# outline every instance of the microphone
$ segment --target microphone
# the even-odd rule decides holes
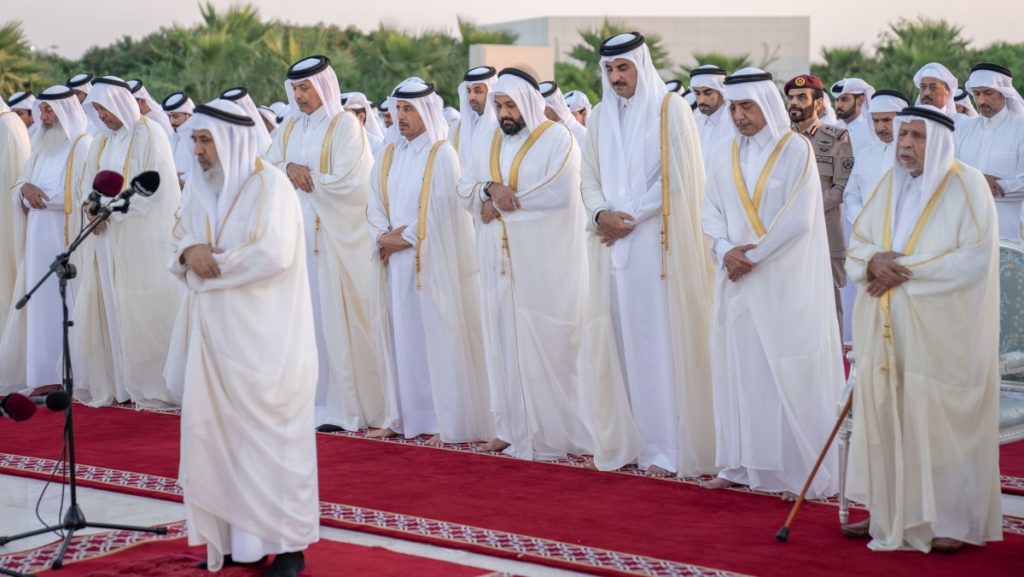
[[[68,393],[62,390],[58,390],[50,393],[42,397],[30,397],[30,400],[36,405],[45,406],[48,410],[56,412],[63,411],[69,406],[71,401]]]
[[[94,216],[99,213],[101,197],[116,198],[121,191],[124,183],[124,177],[115,171],[104,170],[97,173],[93,181],[92,190],[84,204],[88,207],[88,211],[90,215]]]
[[[32,417],[36,411],[36,405],[31,399],[23,395],[16,393],[5,396],[0,402],[0,416],[6,416],[16,421],[24,421]]]
[[[156,192],[160,185],[161,180],[159,172],[153,171],[145,171],[131,180],[130,185],[130,190],[132,190],[132,194],[137,194],[144,197],[152,196]],[[125,197],[130,196],[126,194]]]

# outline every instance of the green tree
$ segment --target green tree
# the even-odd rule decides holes
[[[579,66],[569,62],[556,62],[554,71],[555,73],[555,80],[564,93],[575,89],[586,93],[591,102],[595,103],[599,101],[601,97],[601,91],[595,91],[592,86],[592,75]]]
[[[0,92],[4,97],[21,90],[35,88],[34,83],[40,83],[39,75],[43,68],[34,55],[33,50],[25,36],[20,22],[14,21],[0,25]]]
[[[854,77],[864,79],[872,74],[878,64],[864,52],[863,45],[853,46],[825,47],[821,48],[821,57],[825,63],[811,63],[811,73],[822,79],[826,86],[841,79]]]
[[[913,73],[922,66],[930,62],[941,62],[961,79],[970,68],[971,52],[968,47],[968,40],[963,37],[962,28],[942,20],[923,18],[915,20],[901,19],[882,33],[875,47],[875,58],[878,64],[865,74],[865,80],[877,88],[895,89],[903,91],[908,95],[914,95],[917,91],[913,81]]]
[[[1008,68],[1014,73],[1014,85],[1019,92],[1024,92],[1024,43],[997,42],[973,53],[972,65],[981,62],[988,62],[995,63]]]
[[[568,55],[581,64],[587,83],[569,87],[569,89],[584,89],[590,94],[600,94],[602,90],[601,83],[601,72],[599,66],[601,56],[599,51],[601,43],[605,40],[616,35],[633,31],[632,28],[622,23],[612,22],[605,18],[600,27],[588,30],[582,29],[578,31],[580,35],[582,42],[573,46]],[[669,73],[671,66],[667,50],[663,47],[661,37],[656,34],[645,34],[646,42],[650,51],[652,62],[657,70]]]

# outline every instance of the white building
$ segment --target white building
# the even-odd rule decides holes
[[[806,16],[756,17],[705,17],[548,16],[484,25],[484,29],[509,31],[518,35],[516,44],[526,46],[548,46],[554,49],[556,61],[565,61],[580,64],[567,56],[574,45],[583,43],[579,31],[599,30],[606,18],[611,22],[642,33],[659,35],[671,61],[673,71],[678,67],[696,65],[691,54],[713,52],[731,56],[748,55],[752,65],[759,65],[767,59],[776,58],[767,67],[781,83],[796,75],[809,72],[810,60],[810,18]],[[666,78],[673,75],[672,71],[662,71]]]

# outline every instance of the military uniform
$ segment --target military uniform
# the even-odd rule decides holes
[[[847,277],[845,269],[846,249],[844,225],[842,210],[843,194],[854,165],[854,154],[847,129],[822,123],[819,118],[803,135],[810,140],[815,153],[821,185],[827,236],[829,244],[838,322],[841,332],[843,325],[843,312],[839,289],[846,285]],[[801,88],[821,88],[820,80],[810,75],[804,75],[796,78],[787,85],[787,93],[790,86]]]

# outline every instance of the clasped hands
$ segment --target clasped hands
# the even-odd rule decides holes
[[[383,264],[387,266],[390,256],[393,254],[412,247],[413,245],[402,237],[402,234],[408,226],[404,225],[400,227],[389,231],[380,235],[378,239],[378,254]]]
[[[629,235],[635,229],[636,223],[635,218],[628,213],[619,211],[604,210],[599,213],[596,220],[597,227],[596,233],[599,237],[601,242],[607,246],[612,246],[616,241]]]
[[[30,183],[27,183],[22,186],[20,193],[23,199],[25,199],[33,209],[46,209],[46,204],[50,199],[40,188],[35,185]]]
[[[745,253],[757,247],[753,244],[747,244],[732,248],[723,256],[723,263],[727,271],[729,280],[735,282],[751,272],[755,268],[756,264],[747,257]]]
[[[313,182],[310,170],[307,166],[301,165],[294,163],[288,163],[286,167],[287,175],[293,186],[307,193],[313,192]]]
[[[506,213],[513,212],[521,207],[521,203],[514,190],[503,184],[498,182],[491,182],[487,188],[487,194],[491,197],[484,202],[481,211],[481,220],[485,225],[498,218],[502,212]]]
[[[869,295],[878,298],[893,288],[907,281],[913,275],[910,269],[896,262],[896,259],[905,255],[894,251],[878,252],[869,260],[867,268],[867,277],[868,285],[866,289]]]
[[[188,247],[184,250],[179,260],[185,267],[201,278],[208,279],[219,277],[221,273],[219,266],[213,255],[223,253],[223,249],[217,248],[207,244],[199,244]]]

